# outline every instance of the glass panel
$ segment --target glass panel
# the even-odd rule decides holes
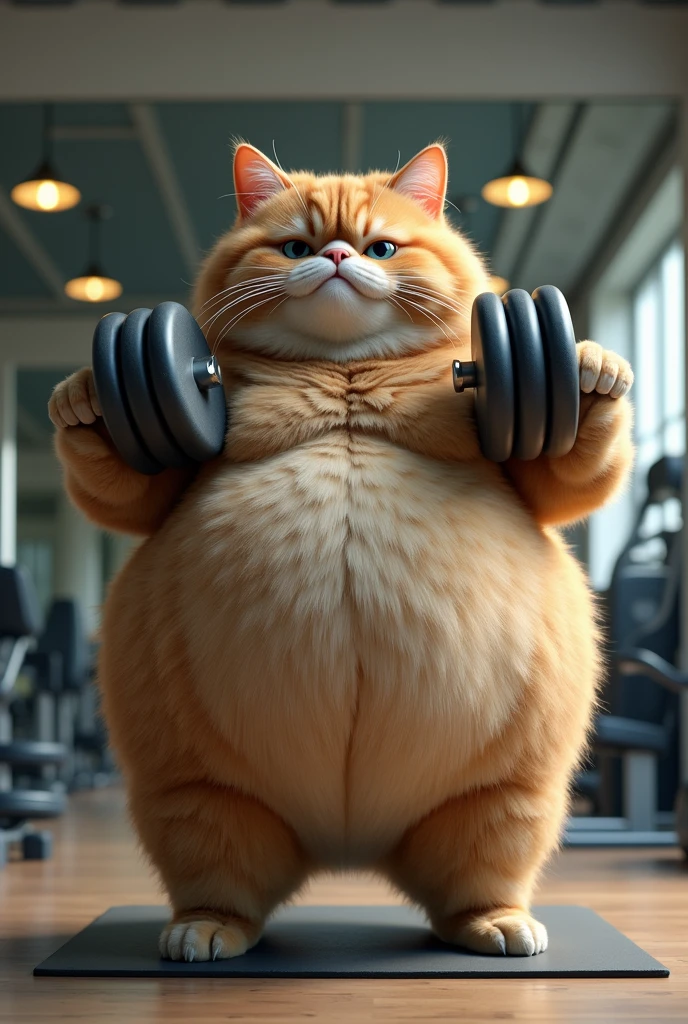
[[[636,293],[634,304],[635,366],[642,367],[642,379],[633,390],[635,410],[636,435],[639,441],[650,438],[659,429],[661,421],[660,376],[661,359],[659,329],[660,323],[661,300],[660,277],[654,273],[645,280]]]
[[[669,250],[662,262],[661,270],[663,299],[664,353],[664,417],[667,422],[683,416],[685,404],[684,395],[684,308],[684,259],[681,247],[677,244]],[[682,430],[675,422],[667,426],[665,439],[666,451],[672,454],[682,454],[685,447],[685,438],[681,436]]]
[[[17,542],[17,563],[27,569],[34,583],[40,601],[45,611],[50,602],[53,588],[53,566],[54,554],[52,542],[39,540],[27,540]]]

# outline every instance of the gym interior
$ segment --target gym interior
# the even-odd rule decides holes
[[[688,4],[632,0],[262,0],[0,0],[0,977],[0,1019],[14,1022],[135,1020],[388,1021],[682,1021],[688,1019],[688,628],[688,562],[682,512],[688,493],[684,470],[688,231]],[[361,968],[353,948],[324,943],[328,968],[284,966],[278,933],[266,943],[268,964],[241,972],[242,957],[215,962],[164,967],[84,969],[58,957],[66,942],[112,908],[155,907],[164,916],[165,895],[127,816],[127,788],[101,712],[98,684],[101,610],[111,583],[137,551],[141,538],[101,528],[78,511],[66,491],[48,405],[56,385],[93,361],[93,331],[103,315],[175,302],[187,307],[201,261],[238,215],[231,146],[236,139],[252,144],[281,169],[359,175],[374,167],[393,174],[435,140],[444,139],[450,169],[445,214],[486,259],[491,297],[552,284],[566,297],[577,341],[593,339],[631,363],[634,461],[627,483],[605,506],[559,531],[589,579],[599,613],[604,670],[586,756],[572,776],[569,811],[558,846],[542,872],[533,898],[550,930],[550,948],[537,956],[507,958],[510,970],[458,964],[426,940],[396,968],[370,946]],[[332,911],[332,921],[359,909],[374,931],[402,897],[372,873],[318,874],[297,897],[293,912]],[[583,964],[587,935],[581,924],[549,924],[548,911],[594,911],[600,949]],[[495,395],[485,415],[501,425],[505,405]],[[458,536],[451,559],[472,559]]]

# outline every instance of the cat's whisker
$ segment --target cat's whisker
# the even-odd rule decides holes
[[[427,189],[415,188],[414,190],[415,194],[422,195],[437,199],[442,198],[442,194]],[[453,203],[444,196],[444,205],[448,205],[454,208],[460,216],[463,216],[462,211]]]
[[[279,293],[283,290],[281,285],[272,285],[261,288],[257,288],[248,293],[239,296],[227,303],[207,320],[203,325],[200,325],[202,330],[206,330],[210,328],[215,321],[233,307],[241,303],[249,302],[260,295],[275,293]]]
[[[293,187],[300,201],[306,216],[307,223],[310,223],[311,219],[310,213],[305,201],[299,189],[290,178],[291,187]],[[276,151],[275,141],[274,138],[272,144],[275,161],[280,170],[285,174],[286,174],[277,156]]]
[[[418,275],[402,272],[395,275],[397,282],[401,283],[406,287],[412,287],[422,292],[428,296],[446,302],[451,303],[458,312],[464,313],[468,312],[470,307],[456,298],[450,295],[417,283],[418,281],[424,279],[422,275]],[[410,278],[411,284],[407,283]]]
[[[431,311],[425,309],[424,307],[410,299],[405,297],[401,297],[401,301],[410,305],[428,318],[433,324],[439,328],[447,339],[450,340],[450,335],[446,332],[449,330],[448,326],[441,317]],[[455,336],[454,332],[451,333]]]
[[[389,296],[385,300],[394,306],[400,309],[409,319],[413,324],[413,319],[410,313],[403,306],[400,302],[393,297]]]
[[[400,150],[399,149],[397,162],[395,170],[382,187],[371,205],[368,215],[368,220],[369,220],[380,198],[386,189],[390,187],[391,183],[399,168],[401,156]]]
[[[452,303],[438,297],[431,295],[420,289],[403,285],[398,286],[398,292],[404,294],[412,295],[417,298],[421,298],[434,303],[448,310],[457,315],[463,315],[464,311]]]
[[[197,316],[202,315],[206,308],[217,303],[225,296],[239,290],[248,288],[264,280],[269,280],[274,281],[274,277],[269,275],[262,275],[264,276],[251,278],[228,287],[210,297],[199,309]],[[286,279],[287,275],[280,275]]]
[[[274,289],[274,290],[255,293],[245,296],[240,299],[227,304],[214,315],[201,329],[206,332],[210,330],[215,322],[226,315],[229,311],[235,307],[245,303],[250,302],[254,299],[264,295],[270,297],[281,293],[281,289]]]
[[[246,195],[264,195],[264,193],[260,191],[242,191],[240,192],[234,192],[223,194],[216,198],[219,199],[230,197],[234,197]]]
[[[264,280],[260,279],[249,284],[244,287],[235,288],[228,290],[211,303],[209,308],[205,310],[207,314],[214,304],[235,298],[240,300],[255,290],[258,291],[268,288],[277,288],[282,287],[283,281]],[[204,311],[202,309],[198,315]]]
[[[252,311],[270,302],[275,301],[279,296],[279,294],[269,296],[253,304],[249,308],[234,316],[222,330],[219,336],[213,346],[212,352],[213,356],[221,343],[237,323]],[[290,296],[286,295],[276,304],[279,305]]]
[[[437,302],[448,306],[458,313],[463,313],[467,312],[468,308],[465,304],[447,295],[432,289],[428,289],[418,285],[414,282],[402,281],[397,280],[397,289],[406,289],[416,294]]]

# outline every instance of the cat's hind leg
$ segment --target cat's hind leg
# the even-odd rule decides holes
[[[538,870],[557,842],[560,822],[565,811],[565,799],[555,794],[538,792],[516,785],[505,784],[480,790],[446,802],[412,827],[380,868],[395,886],[426,910],[434,931],[442,940],[483,954],[534,955],[547,949],[546,928],[528,913],[531,895]]]
[[[275,907],[294,894],[307,878],[310,866],[294,834],[284,821],[259,801],[233,788],[192,782],[169,790],[133,791],[130,803],[132,814],[143,844],[161,876],[172,903],[173,917],[160,936],[160,955],[173,960],[204,961],[239,956],[259,940],[265,919]]]

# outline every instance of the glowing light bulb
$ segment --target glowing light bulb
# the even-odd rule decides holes
[[[79,301],[96,302],[107,301],[118,297],[122,292],[122,284],[115,279],[88,273],[83,276],[69,280],[65,286],[65,292],[71,298]]]
[[[526,205],[530,197],[530,188],[524,177],[514,177],[509,183],[507,187],[507,195],[509,202],[513,205],[518,207]]]
[[[25,208],[41,212],[57,212],[68,209],[77,204],[81,197],[80,192],[73,186],[54,178],[41,177],[24,181],[14,186],[11,192],[11,197],[16,204]]]
[[[85,284],[84,290],[87,297],[90,301],[97,302],[103,297],[104,287],[102,280],[98,277],[89,277]]]
[[[532,206],[545,202],[552,196],[553,190],[551,183],[543,179],[523,174],[515,168],[509,175],[488,181],[482,188],[481,193],[485,200],[495,205],[507,208],[520,208]]]
[[[36,201],[41,210],[52,210],[58,205],[59,199],[59,190],[55,182],[51,180],[43,180],[38,186],[36,193]]]

